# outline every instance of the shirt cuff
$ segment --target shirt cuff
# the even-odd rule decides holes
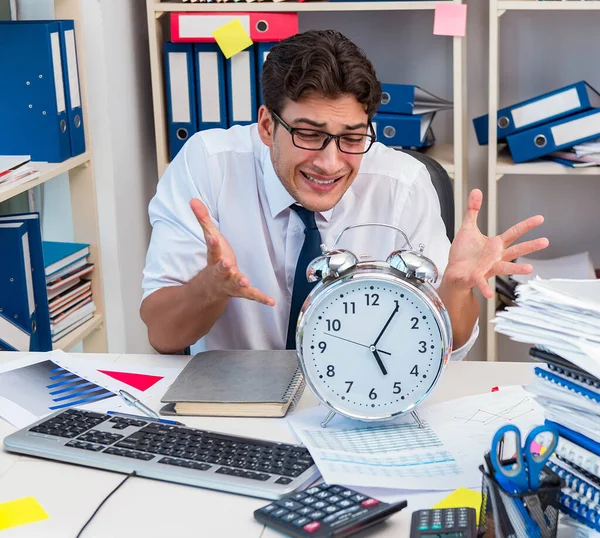
[[[450,360],[455,361],[459,361],[464,359],[470,350],[473,346],[479,334],[479,319],[477,319],[472,333],[468,341],[464,345],[457,349],[453,350],[450,356]]]

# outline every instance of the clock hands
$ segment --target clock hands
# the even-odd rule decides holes
[[[387,371],[378,353],[388,354],[386,355],[391,355],[391,353],[381,350],[376,349],[374,345],[368,346],[355,341],[350,340],[330,333],[324,333],[325,335],[340,339],[369,349],[373,354],[383,374],[383,375],[387,375]]]
[[[363,347],[370,349],[373,351],[375,349],[374,346],[365,345],[358,342],[347,339],[330,333],[324,333],[325,335],[340,339],[360,346]],[[380,350],[376,350],[380,353],[386,354],[387,355],[391,355],[391,353],[386,351]]]
[[[387,321],[373,344],[373,347],[375,347],[381,338],[387,328],[396,314],[399,310],[399,306],[397,303],[396,306],[393,311],[391,315]]]
[[[383,375],[387,375],[387,371],[380,357],[377,348],[376,350],[374,346],[371,346],[370,348],[381,370],[383,374]]]

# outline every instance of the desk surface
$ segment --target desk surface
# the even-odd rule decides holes
[[[83,538],[116,537],[231,537],[276,538],[282,535],[257,523],[252,512],[269,501],[140,478],[131,478],[103,506],[83,534]],[[0,455],[0,503],[33,495],[50,516],[47,520],[7,530],[2,533],[3,538],[42,536],[46,538],[74,537],[105,496],[123,479],[122,475],[10,454],[1,450]],[[494,386],[522,384],[533,380],[533,366],[529,363],[504,363],[460,362],[450,364],[436,389],[425,405],[488,391]],[[297,442],[285,419],[188,417],[182,419],[189,426],[286,442]],[[409,537],[410,514],[415,510],[428,507],[447,495],[446,492],[407,495],[409,507],[364,535],[394,538]],[[190,357],[149,355],[87,354],[86,357],[129,364],[151,364],[158,367],[183,367]],[[316,398],[306,390],[297,409],[316,405]],[[0,435],[2,439],[15,429],[0,418]],[[26,354],[0,353],[0,364]],[[160,407],[157,400],[153,408]]]

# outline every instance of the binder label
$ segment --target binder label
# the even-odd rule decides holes
[[[249,89],[251,85],[250,58],[249,59],[250,52],[244,51],[234,56],[230,59],[231,63],[231,84],[233,112],[232,117],[235,122],[242,121],[252,121],[252,104],[251,93]]]
[[[220,122],[221,118],[221,110],[219,80],[218,56],[217,52],[198,52],[199,79],[201,100],[200,122]]]
[[[169,84],[171,91],[171,99],[172,123],[187,123],[191,122],[190,102],[188,79],[188,69],[187,54],[184,52],[168,52],[169,64]]]
[[[578,109],[581,105],[579,95],[576,88],[572,88],[568,90],[545,98],[523,106],[513,109],[512,114],[515,127],[520,128],[547,119],[574,109]]]
[[[179,16],[179,39],[202,37],[211,37],[214,31],[233,20],[238,19],[249,36],[250,32],[250,17],[237,15],[212,15],[210,16]]]
[[[71,109],[77,108],[81,106],[79,83],[79,78],[75,45],[74,30],[69,30],[65,32],[66,55],[69,86],[69,92],[71,104]]]
[[[64,87],[63,82],[63,74],[60,49],[59,36],[57,32],[53,32],[50,34],[51,42],[51,47],[54,78],[57,107],[58,114],[66,111]]]
[[[29,246],[29,241],[28,234],[27,232],[22,235],[22,242],[24,261],[25,277],[26,281],[27,295],[29,311],[30,316],[34,313],[35,309],[35,303],[33,285],[33,280],[31,268],[31,260]]]
[[[580,140],[600,134],[600,114],[598,112],[551,128],[551,132],[554,139],[555,145],[559,146]]]

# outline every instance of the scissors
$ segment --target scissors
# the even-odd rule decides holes
[[[503,489],[510,493],[523,493],[537,490],[540,486],[540,474],[547,461],[554,452],[559,440],[558,430],[550,425],[543,425],[535,427],[526,438],[525,445],[521,446],[521,432],[517,426],[510,424],[502,427],[497,431],[493,439],[490,454],[491,462],[495,472],[496,479]],[[501,450],[509,434],[514,434],[516,445],[516,463],[503,466],[499,459]],[[537,438],[543,441],[545,450],[538,454],[532,447]]]

